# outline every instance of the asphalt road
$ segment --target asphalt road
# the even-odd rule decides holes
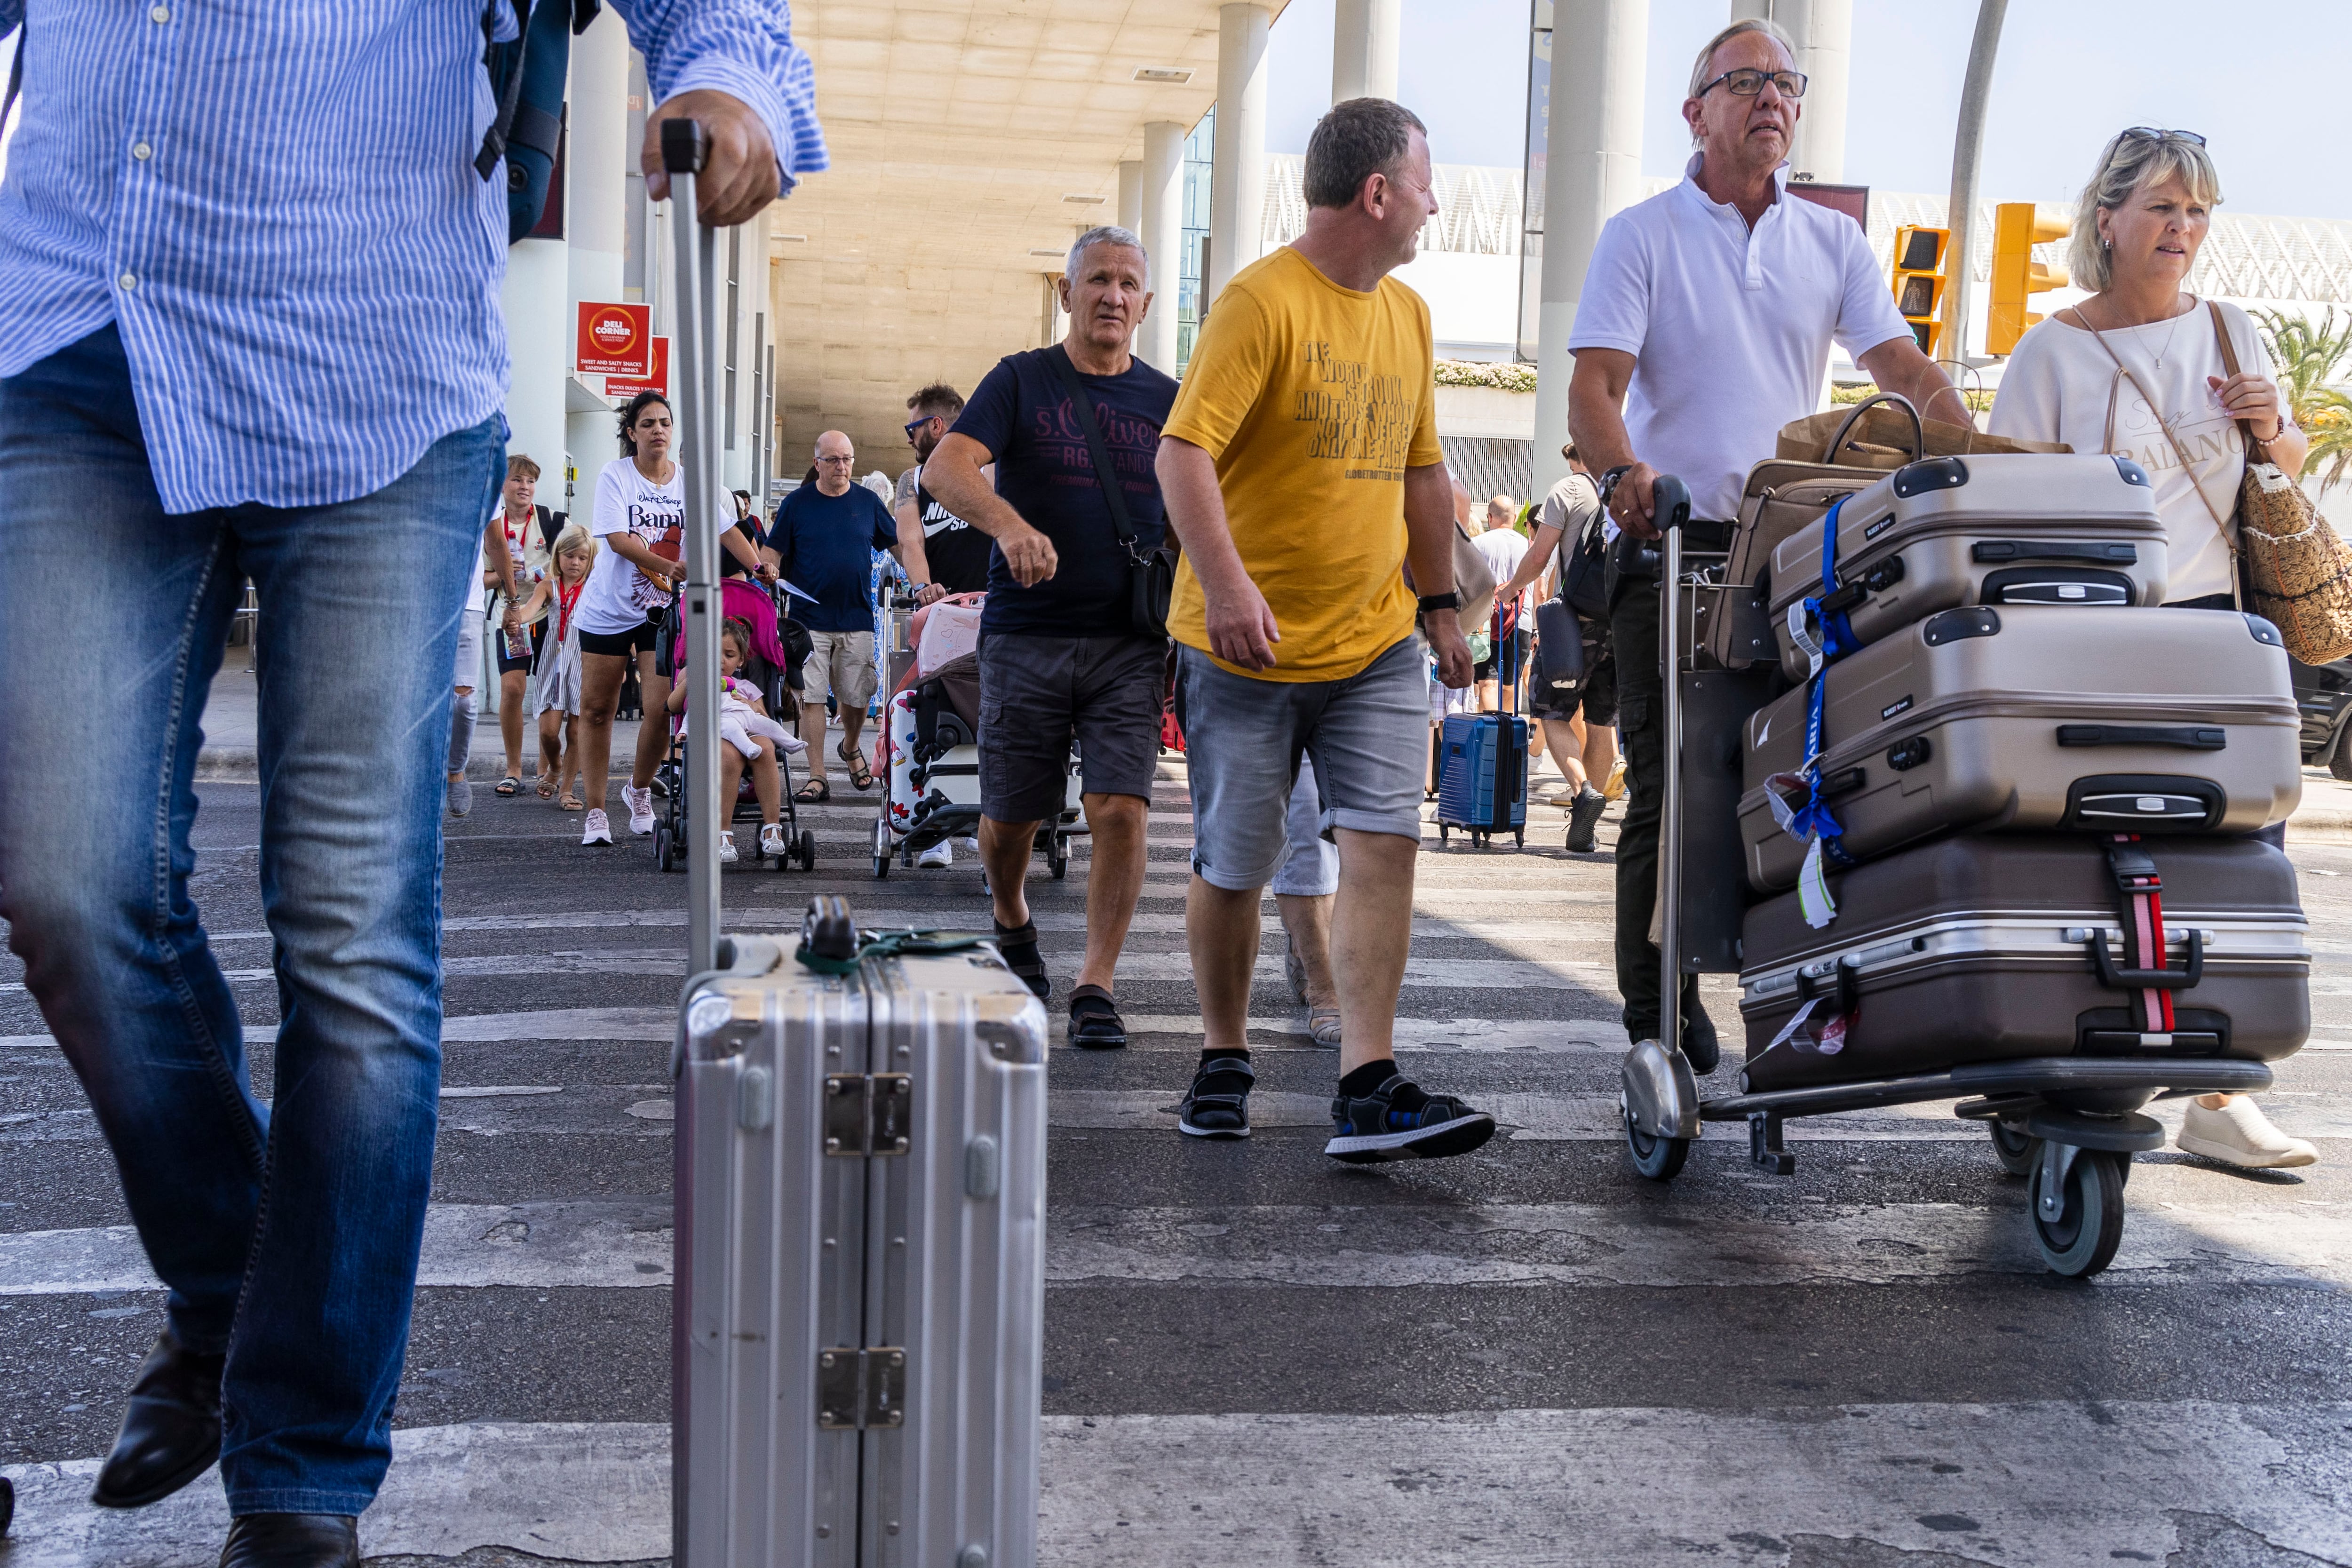
[[[1257,1135],[1237,1145],[1180,1139],[1171,1114],[1199,1044],[1181,928],[1189,817],[1180,766],[1164,770],[1150,835],[1152,869],[1118,990],[1139,1035],[1121,1054],[1053,1053],[1044,1555],[1053,1564],[1797,1564],[1808,1568],[2142,1563],[2221,1568],[2352,1562],[2352,847],[2295,847],[2315,949],[2314,1047],[2284,1066],[2268,1104],[2283,1127],[2323,1140],[2324,1163],[2300,1173],[2237,1175],[2166,1150],[2137,1162],[2123,1255],[2095,1282],[2052,1278],[2030,1247],[2021,1183],[2003,1178],[1981,1133],[1932,1110],[1797,1123],[1793,1177],[1756,1173],[1738,1135],[1714,1129],[1671,1187],[1634,1178],[1611,1122],[1622,1039],[1607,964],[1611,856],[1567,856],[1557,812],[1539,807],[1524,853],[1424,843],[1402,1061],[1422,1082],[1495,1107],[1510,1130],[1473,1157],[1421,1166],[1349,1170],[1319,1152],[1336,1057],[1312,1047],[1286,985],[1270,902],[1255,997]],[[425,1268],[400,1401],[394,1479],[363,1528],[374,1563],[649,1562],[667,1555],[669,1019],[684,969],[683,879],[655,870],[647,840],[583,850],[574,817],[477,786],[475,811],[447,835],[447,1068]],[[208,1564],[224,1524],[215,1479],[136,1515],[100,1514],[79,1501],[162,1312],[135,1253],[108,1155],[9,959],[0,963],[0,1458],[21,1502],[0,1566]],[[812,890],[844,892],[868,923],[984,921],[977,866],[869,877],[870,801],[841,795],[806,817],[821,840],[818,874],[734,871],[725,899],[739,929],[793,926]],[[257,888],[255,787],[205,784],[194,892],[256,1032],[277,1016]],[[1084,847],[1065,882],[1032,885],[1059,1000],[1082,942]],[[1727,980],[1707,986],[1717,1019],[1737,1022]]]

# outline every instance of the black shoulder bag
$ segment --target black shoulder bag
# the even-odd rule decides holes
[[[1139,545],[1129,515],[1120,485],[1087,393],[1065,348],[1057,343],[1044,352],[1071,396],[1077,420],[1085,437],[1118,540],[1128,554],[1133,568],[1129,576],[1129,614],[1135,636],[1165,638],[1174,578],[1174,561],[1164,548],[1147,549]]]

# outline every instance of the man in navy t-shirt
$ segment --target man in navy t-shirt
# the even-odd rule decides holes
[[[846,763],[852,784],[861,791],[871,787],[874,776],[858,746],[866,707],[877,687],[871,586],[872,550],[889,550],[898,555],[911,582],[921,586],[929,578],[919,536],[900,540],[888,510],[872,491],[852,481],[855,450],[845,433],[827,430],[815,444],[817,479],[789,494],[780,508],[767,542],[779,557],[779,574],[800,594],[789,600],[789,613],[809,631],[813,647],[802,679],[801,734],[813,742],[806,754],[809,777],[795,798],[814,803],[830,797],[824,754],[824,701],[829,689],[845,734],[835,753]]]
[[[1178,384],[1129,354],[1128,346],[1150,301],[1147,255],[1132,231],[1104,226],[1078,237],[1057,287],[1071,324],[1063,344],[1006,357],[990,372],[924,467],[923,484],[951,511],[994,540],[980,641],[982,847],[1003,954],[1042,998],[1049,990],[1023,886],[1036,830],[1063,809],[1072,738],[1081,752],[1083,799],[1093,844],[1085,960],[1070,1001],[1069,1038],[1080,1047],[1119,1047],[1127,1036],[1112,997],[1113,971],[1141,889],[1145,868],[1144,828],[1158,752],[1166,637],[1134,626],[1129,609],[1134,562],[1119,539],[1077,407],[1057,362],[1074,368],[1106,447],[1138,549],[1159,549],[1165,529],[1153,458]],[[996,463],[993,489],[980,469]]]

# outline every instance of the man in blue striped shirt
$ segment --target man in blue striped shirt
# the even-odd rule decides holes
[[[32,994],[93,1101],[152,1267],[169,1289],[168,1328],[143,1368],[92,1500],[131,1507],[169,1495],[218,1458],[234,1522],[224,1564],[357,1564],[355,1521],[383,1481],[429,1190],[439,1068],[441,775],[464,581],[504,469],[506,175],[471,167],[494,109],[482,58],[486,35],[516,37],[513,0],[385,0],[371,5],[184,0],[0,0],[0,37],[24,24],[21,117],[0,184],[0,906]],[[701,217],[738,224],[825,161],[807,58],[793,47],[785,0],[614,0],[648,68],[647,170],[659,196],[658,124],[688,115],[710,132]],[[188,887],[200,716],[246,577],[257,583],[261,905],[273,939],[278,1013],[271,1100],[252,1092],[233,989],[214,958]]]

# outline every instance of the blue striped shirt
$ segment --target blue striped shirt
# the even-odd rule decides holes
[[[504,171],[481,180],[471,164],[495,111],[483,63],[482,0],[380,0],[373,5],[288,0],[32,0],[19,122],[0,184],[0,376],[11,375],[114,321],[124,342],[154,480],[167,512],[254,502],[280,507],[327,504],[375,492],[410,468],[436,440],[500,411],[509,374],[500,302],[508,226]],[[646,60],[656,101],[691,89],[717,89],[745,101],[767,124],[785,181],[826,166],[809,59],[792,45],[786,0],[612,0]],[[23,21],[26,0],[0,0],[0,37]],[[508,38],[515,27],[508,0],[492,0]]]

